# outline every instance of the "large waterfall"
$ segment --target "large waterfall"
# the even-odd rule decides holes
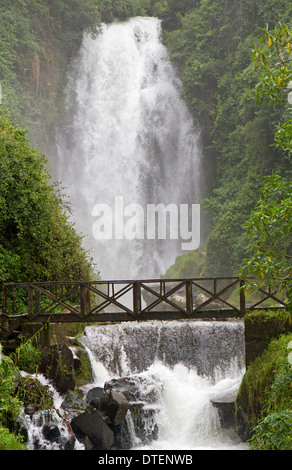
[[[126,279],[159,277],[174,261],[176,256],[182,253],[182,230],[173,224],[182,222],[181,205],[188,209],[187,216],[190,222],[191,205],[199,205],[203,177],[200,171],[199,131],[185,105],[180,98],[181,82],[170,61],[168,52],[161,42],[161,27],[159,19],[138,17],[104,26],[96,39],[85,34],[81,50],[72,67],[66,91],[64,125],[58,132],[57,144],[58,148],[57,175],[68,191],[73,206],[72,217],[78,230],[86,236],[87,247],[92,249],[92,254],[103,279]],[[148,208],[152,205],[179,210],[174,221],[165,210],[166,225],[159,234],[152,226],[155,221],[146,218]],[[93,225],[100,222],[97,207],[105,207],[109,210],[104,217],[104,226],[97,235]],[[199,231],[199,217],[197,212],[193,218],[193,229]],[[188,249],[198,248],[198,233],[194,244],[188,244]],[[183,233],[191,233],[192,227],[185,226]]]
[[[79,232],[83,233],[103,279],[127,279],[160,277],[186,247],[190,250],[198,247],[200,223],[198,210],[203,186],[203,176],[201,170],[200,132],[180,96],[182,86],[178,75],[161,40],[161,25],[159,19],[138,17],[104,26],[96,39],[85,34],[82,46],[69,74],[65,97],[64,124],[57,132],[58,159],[56,166],[57,175],[67,189],[72,205],[72,218]],[[115,381],[116,386],[121,386],[120,379],[130,382],[137,392],[134,405],[135,413],[127,415],[127,432],[130,436],[129,447],[137,449],[197,449],[238,448],[242,445],[233,431],[222,429],[217,408],[212,403],[212,397],[235,395],[244,370],[244,346],[243,323],[239,321],[222,322],[172,321],[86,327],[81,340],[89,354],[95,374],[95,382],[89,386],[103,387],[106,381]],[[163,220],[157,212],[148,219],[152,206],[165,208]]]

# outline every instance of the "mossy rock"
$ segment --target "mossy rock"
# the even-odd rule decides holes
[[[43,385],[39,380],[34,377],[28,375],[21,378],[18,386],[18,390],[17,394],[19,399],[23,402],[24,406],[30,405],[34,405],[36,410],[44,410],[53,408],[54,404],[53,393],[47,385]]]

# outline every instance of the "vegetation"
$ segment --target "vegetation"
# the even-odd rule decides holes
[[[277,173],[269,177],[260,191],[261,197],[245,226],[246,235],[249,239],[248,246],[251,257],[243,261],[247,262],[242,268],[243,275],[252,274],[266,284],[272,285],[277,288],[286,290],[289,310],[292,310],[292,295],[291,282],[292,268],[291,264],[292,256],[292,183]],[[254,50],[253,56],[257,67],[263,69],[263,75],[256,88],[256,100],[268,101],[274,105],[278,103],[282,105],[284,92],[291,86],[292,71],[290,55],[290,43],[292,39],[292,31],[286,25],[282,25],[273,30],[265,29],[261,41],[264,46]],[[291,119],[278,126],[275,132],[275,138],[276,146],[290,159],[292,147],[292,132]]]
[[[71,58],[79,49],[85,28],[94,34],[100,21],[95,0],[67,0],[66,2],[58,0],[0,0],[0,79],[3,91],[3,104],[9,111],[14,120],[24,127],[29,128],[30,136],[38,147],[45,151],[50,140],[52,130],[55,124],[57,107],[56,98],[62,85],[67,65]]]
[[[23,445],[21,437],[12,432],[8,428],[10,423],[15,421],[21,409],[22,403],[16,395],[15,397],[15,382],[19,379],[17,379],[19,371],[14,367],[14,363],[11,358],[1,355],[1,345],[0,348],[0,450],[25,450],[26,447]]]
[[[27,450],[27,448],[22,442],[22,438],[9,431],[7,428],[3,427],[0,424],[0,450],[7,450],[12,451]]]
[[[265,183],[265,176],[278,172],[279,176],[287,180],[291,179],[291,160],[287,159],[288,152],[283,153],[281,145],[273,139],[273,134],[285,120],[290,111],[287,101],[287,90],[282,86],[282,101],[267,105],[259,97],[262,74],[257,55],[252,52],[265,46],[262,36],[266,37],[266,47],[271,51],[265,32],[258,28],[265,28],[267,23],[272,32],[278,23],[287,24],[291,17],[292,7],[285,0],[254,1],[214,0],[173,2],[173,0],[157,2],[153,9],[163,17],[168,14],[172,21],[165,22],[164,40],[171,52],[172,58],[181,74],[184,87],[182,95],[203,127],[202,138],[206,179],[208,184],[202,206],[209,222],[206,249],[206,259],[200,274],[204,276],[229,276],[237,273],[249,250],[249,240],[244,236],[245,230],[243,226],[258,203],[260,189]],[[189,276],[196,275],[186,258],[186,264],[190,267]],[[287,125],[281,135],[286,132],[286,143],[289,138]],[[285,64],[290,69],[291,61]],[[280,83],[287,84],[287,78]],[[285,55],[290,48],[286,47]]]
[[[285,334],[271,341],[268,348],[262,356],[257,358],[248,368],[241,384],[236,404],[237,410],[242,410],[247,416],[247,420],[249,424],[253,429],[253,436],[249,443],[252,449],[257,450],[292,450],[292,395],[291,391],[292,377],[292,365],[289,359],[289,344],[291,344],[292,334]]]
[[[98,34],[101,21],[109,22],[116,18],[126,18],[127,16],[142,15],[148,12],[150,0],[0,0],[0,81],[2,85],[3,97],[3,104],[9,111],[12,118],[19,124],[29,130],[29,137],[42,152],[48,153],[58,120],[62,114],[62,104],[61,93],[71,59],[75,56],[81,46],[83,35],[85,31],[93,35]]]
[[[91,261],[87,254],[82,247],[82,238],[77,235],[64,208],[64,200],[58,186],[52,185],[50,181],[50,176],[47,170],[45,157],[36,151],[30,144],[25,135],[25,130],[17,129],[9,119],[2,113],[0,117],[0,260],[0,279],[19,282],[29,280],[41,281],[46,280],[73,280],[88,279],[91,274]]]

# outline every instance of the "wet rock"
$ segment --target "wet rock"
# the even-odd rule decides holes
[[[72,419],[79,414],[86,411],[92,410],[92,407],[85,401],[81,398],[73,391],[69,390],[66,395],[64,400],[61,405],[61,408],[65,411],[68,416],[68,419]]]
[[[53,381],[56,388],[60,393],[65,393],[69,390],[74,390],[75,386],[74,367],[74,361],[72,351],[67,346],[63,345],[59,347],[53,346],[44,348],[40,364],[40,372]]]
[[[36,411],[36,406],[32,404],[28,404],[30,405],[25,406],[24,411],[25,414],[29,415],[33,415]]]
[[[86,397],[86,401],[88,404],[92,404],[93,407],[96,408],[95,404],[96,404],[98,400],[99,403],[99,408],[101,412],[105,412],[108,405],[109,405],[110,401],[110,395],[103,388],[99,387],[94,387],[93,389],[89,390]]]
[[[91,450],[109,450],[113,446],[115,439],[113,431],[109,427],[106,423],[101,414],[99,410],[94,410],[91,412],[85,412],[80,414],[74,418],[71,422],[72,428],[78,440],[84,444],[86,443],[87,449],[91,448]]]
[[[112,424],[117,425],[124,419],[129,408],[129,404],[124,394],[118,391],[111,390],[110,395],[110,401],[106,409],[106,415],[109,419]]]
[[[105,389],[98,387],[93,388],[89,391],[86,397],[86,402],[95,408],[100,410],[102,414],[105,418],[108,418],[108,422],[114,425],[118,424],[124,419],[129,408],[129,403],[126,397],[122,392],[114,390],[109,386]]]
[[[218,409],[218,413],[221,427],[224,429],[228,429],[231,428],[235,429],[236,428],[235,417],[235,406],[234,402],[229,402],[231,403],[225,402],[226,403],[216,402],[212,402],[213,406],[214,406]]]
[[[58,442],[60,441],[61,435],[60,431],[57,425],[51,424],[47,423],[49,424],[45,424],[42,429],[42,433],[45,439],[51,442]]]

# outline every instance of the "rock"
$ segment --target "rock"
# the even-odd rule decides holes
[[[30,404],[26,406],[25,405],[24,412],[25,414],[32,415],[36,412],[36,406],[34,404]]]
[[[116,425],[120,423],[124,419],[129,408],[129,404],[125,394],[119,391],[113,390],[106,382],[105,386],[105,390],[99,387],[92,388],[88,393],[86,397],[86,402],[95,408],[100,410],[104,417],[108,418],[109,423]]]
[[[99,399],[97,398],[95,399],[90,402],[90,406],[91,406],[96,409],[99,410],[101,409],[101,404]]]
[[[51,442],[59,442],[61,437],[61,434],[59,429],[57,425],[47,423],[43,426],[42,431],[44,438]]]
[[[44,348],[40,364],[40,372],[53,381],[56,388],[60,393],[65,393],[69,390],[74,390],[75,386],[74,367],[74,361],[72,352],[67,346],[63,345],[59,347],[53,346]]]
[[[110,394],[100,387],[96,387],[88,391],[86,398],[86,402],[96,408],[95,404],[96,404],[98,400],[99,403],[99,408],[102,413],[105,413],[108,405],[109,405],[110,401]]]
[[[129,404],[124,394],[118,391],[111,391],[110,394],[110,401],[106,409],[106,415],[109,419],[111,424],[117,425],[124,419],[129,408]]]
[[[61,407],[67,413],[69,417],[69,419],[72,419],[79,414],[83,412],[92,410],[93,408],[85,401],[77,395],[74,391],[70,390],[69,390],[66,395],[64,401],[62,402]]]
[[[113,392],[120,392],[127,398],[131,415],[132,425],[134,426],[136,435],[143,445],[145,445],[158,438],[158,429],[155,417],[154,419],[157,409],[151,405],[158,400],[157,390],[148,381],[141,377],[137,376],[133,377],[125,377],[117,379],[112,379],[105,383],[105,390]],[[131,443],[131,439],[130,436],[132,431],[129,427],[129,422],[123,418],[118,425],[112,425],[115,433],[116,441],[118,448],[127,449]],[[148,407],[144,407],[146,403]],[[148,386],[143,387],[144,384]]]
[[[222,428],[227,429],[232,428],[236,429],[235,414],[235,406],[234,402],[214,402],[212,401],[213,406],[214,406],[218,409],[218,413],[220,422]]]
[[[104,420],[99,410],[94,410],[90,412],[85,412],[80,414],[74,418],[71,422],[72,428],[78,440],[85,444],[85,442],[88,450],[90,447],[90,442],[92,445],[92,450],[109,450],[113,445],[115,440],[113,431],[109,427]]]
[[[107,391],[114,390],[123,393],[129,402],[136,402],[139,398],[139,387],[140,383],[138,378],[135,380],[130,377],[122,377],[124,378],[115,379],[111,379],[111,380],[106,382],[104,388]]]
[[[253,429],[251,424],[249,423],[247,413],[241,410],[238,410],[236,414],[236,432],[243,442],[247,442],[252,437],[253,433],[252,429]]]
[[[199,293],[196,297],[194,301],[197,307],[201,305],[209,300],[209,297],[201,293]],[[219,301],[213,301],[211,302],[202,308],[209,308],[209,309],[213,308],[218,309],[218,307],[221,307],[221,302]]]

